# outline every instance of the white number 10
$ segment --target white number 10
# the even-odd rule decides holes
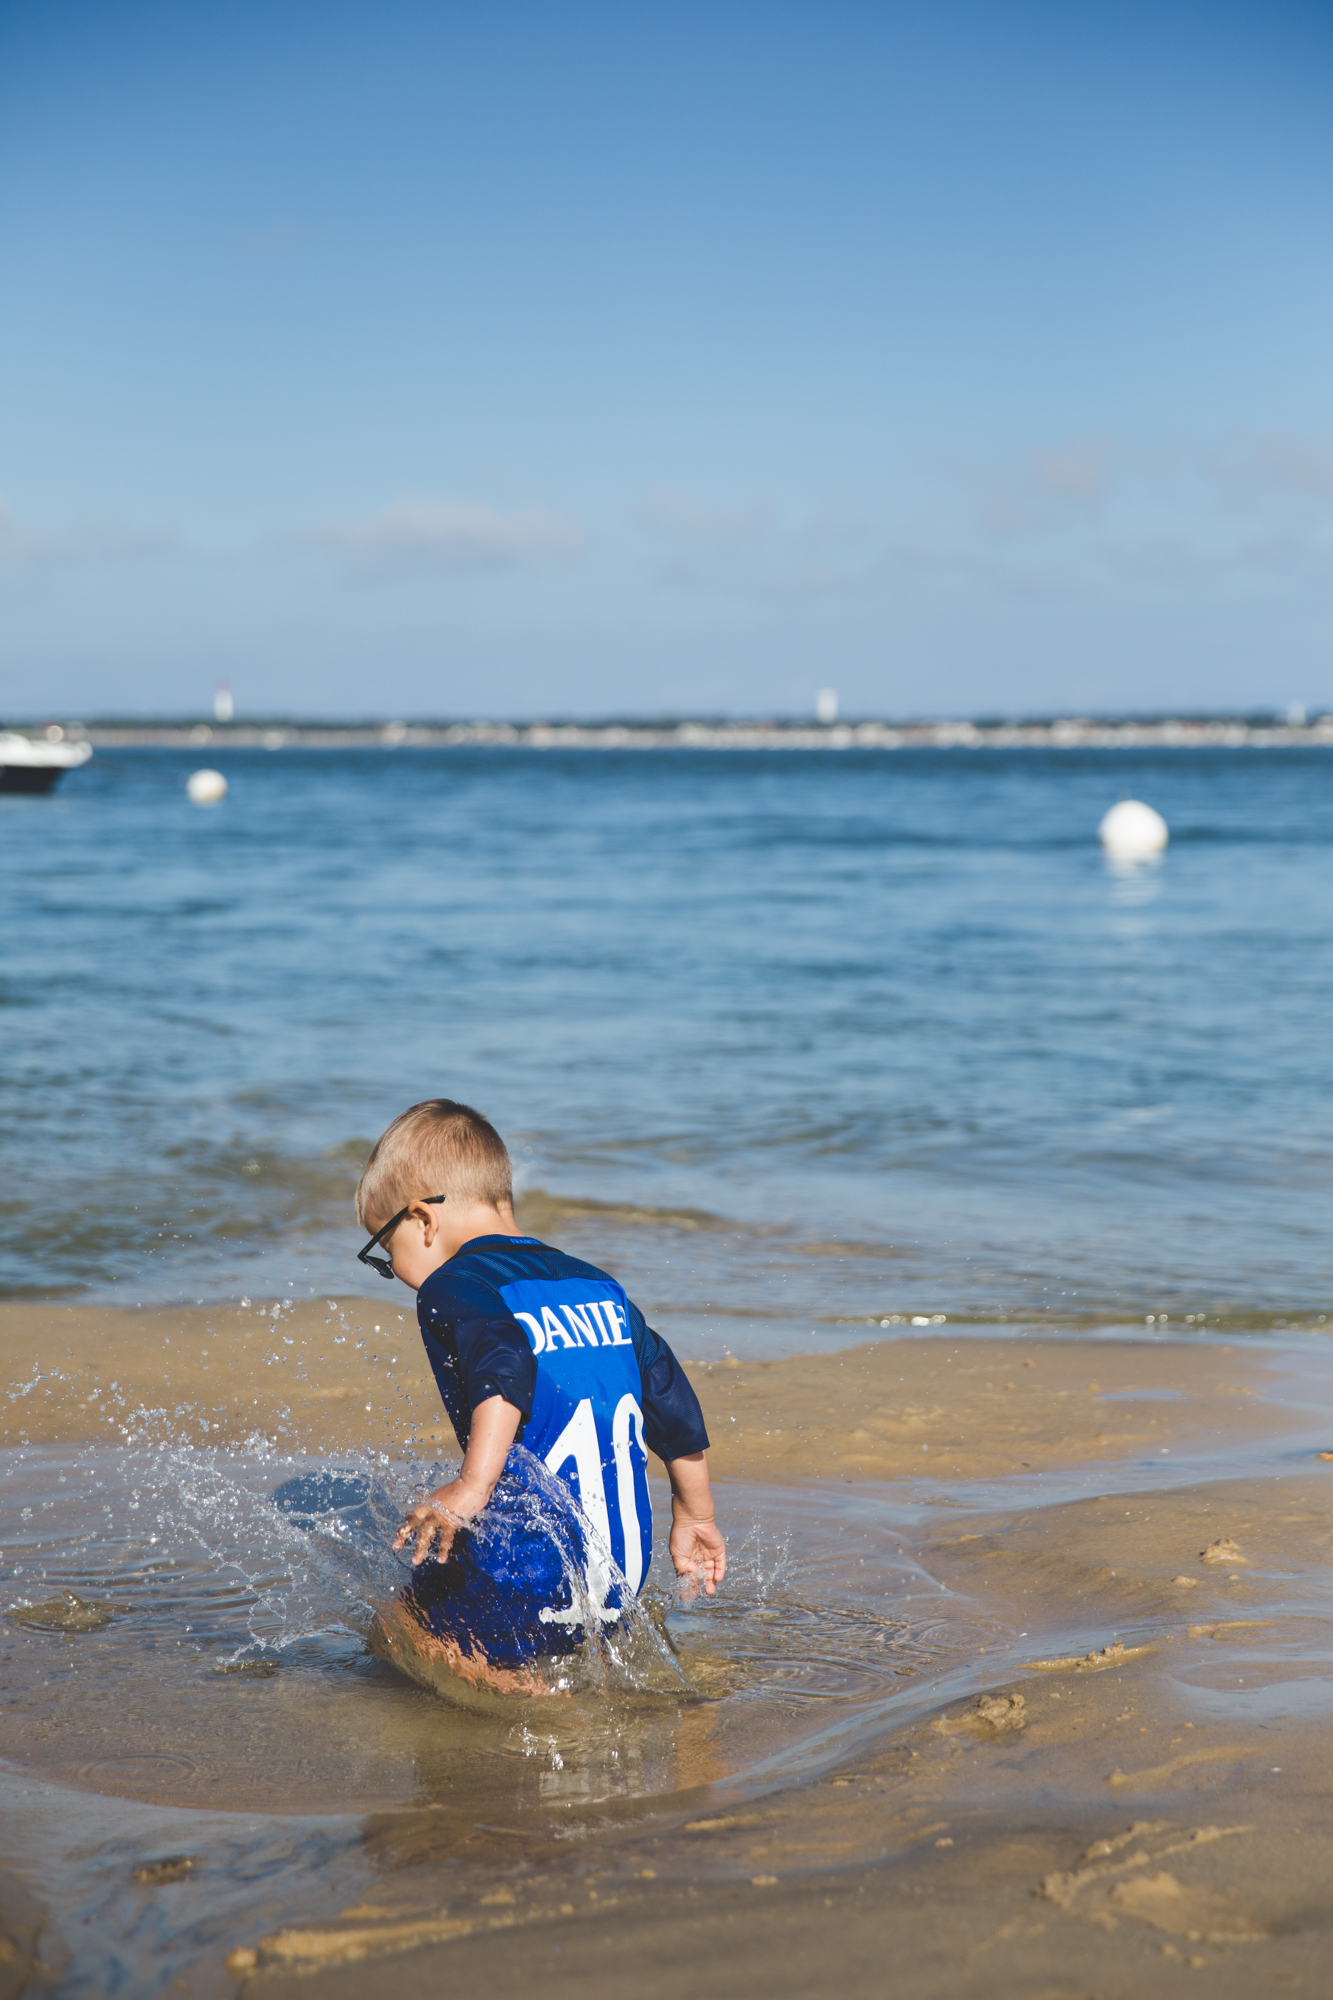
[[[612,1540],[600,1445],[590,1397],[582,1400],[545,1458],[546,1467],[558,1478],[562,1467],[573,1459],[582,1509],[594,1534],[588,1553],[588,1586],[595,1612],[601,1619],[613,1619],[620,1614],[605,1610],[611,1584]],[[643,1576],[642,1533],[638,1517],[631,1446],[636,1429],[640,1452],[644,1450],[642,1410],[632,1394],[626,1393],[615,1408],[612,1425],[612,1444],[616,1471],[617,1509],[624,1538],[624,1574],[631,1591],[637,1592]]]

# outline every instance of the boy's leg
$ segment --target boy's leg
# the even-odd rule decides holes
[[[415,1567],[380,1624],[384,1639],[375,1649],[421,1678],[440,1668],[477,1686],[535,1696],[555,1693],[539,1675],[540,1661],[579,1651],[584,1632],[565,1623],[573,1605],[570,1576],[577,1569],[581,1543],[577,1520],[555,1520],[546,1495],[539,1501],[508,1474],[496,1487],[484,1524],[457,1530],[444,1561],[432,1558]]]
[[[549,1687],[531,1668],[513,1668],[494,1665],[479,1651],[465,1651],[455,1639],[433,1634],[397,1596],[385,1612],[374,1615],[369,1635],[370,1649],[416,1679],[413,1663],[441,1668],[474,1686],[505,1693],[540,1697],[567,1694],[567,1690]]]

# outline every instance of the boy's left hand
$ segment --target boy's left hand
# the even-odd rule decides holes
[[[713,1595],[726,1574],[726,1554],[724,1538],[713,1520],[692,1519],[688,1515],[678,1514],[673,1523],[669,1541],[669,1552],[678,1577],[702,1582],[706,1595]]]

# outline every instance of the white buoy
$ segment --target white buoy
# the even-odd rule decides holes
[[[218,771],[205,768],[193,772],[187,781],[186,790],[191,802],[200,806],[217,804],[226,796],[228,789],[227,779]]]
[[[1121,859],[1144,859],[1160,854],[1168,844],[1169,836],[1168,824],[1154,808],[1138,800],[1127,799],[1119,802],[1106,813],[1099,825],[1099,839],[1109,855]]]

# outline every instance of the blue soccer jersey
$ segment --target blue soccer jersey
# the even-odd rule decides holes
[[[501,1236],[475,1239],[429,1277],[418,1293],[418,1313],[427,1355],[460,1445],[466,1447],[473,1409],[497,1393],[521,1410],[523,1421],[516,1439],[576,1495],[587,1529],[585,1562],[589,1600],[600,1618],[615,1618],[619,1603],[617,1570],[635,1593],[641,1588],[651,1559],[652,1525],[645,1456],[650,1449],[669,1460],[708,1447],[698,1399],[672,1353],[615,1281],[603,1271],[532,1239]],[[577,1612],[546,1609],[540,1615],[550,1623],[573,1622]]]

